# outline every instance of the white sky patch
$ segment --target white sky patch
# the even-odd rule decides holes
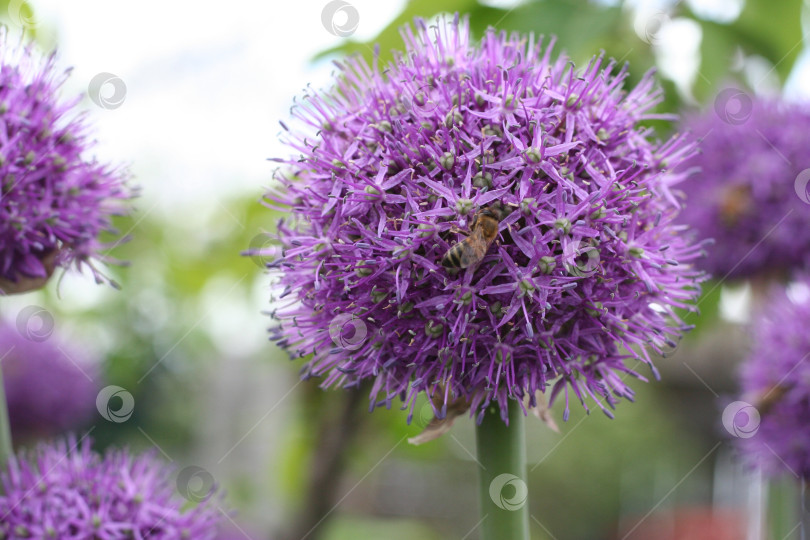
[[[54,274],[54,278],[49,282],[48,286],[58,293],[60,301],[60,308],[68,312],[82,312],[90,310],[99,306],[104,302],[112,299],[119,292],[105,283],[101,285],[97,284],[90,270],[86,269],[80,274],[72,265],[65,270],[57,269]],[[105,274],[110,275],[109,268],[94,262]]]
[[[96,128],[100,156],[105,160],[130,163],[137,182],[144,189],[139,206],[147,208],[157,201],[159,211],[175,217],[200,213],[203,207],[215,207],[225,197],[261,192],[269,180],[273,167],[265,158],[289,154],[278,141],[279,120],[288,118],[291,101],[309,82],[316,88],[327,86],[333,67],[329,61],[310,63],[317,53],[341,43],[344,38],[331,34],[322,23],[321,14],[328,1],[316,0],[259,3],[246,0],[204,5],[191,1],[114,3],[98,0],[32,0],[40,32],[47,40],[58,44],[62,66],[75,66],[66,91],[85,94],[90,80],[100,71],[115,74],[126,83],[126,99],[118,109],[103,110],[87,99],[84,103]],[[403,5],[404,0],[389,3],[354,0],[359,23],[352,39],[372,39]],[[335,23],[341,26],[348,15],[344,10],[335,14]]]
[[[744,4],[744,0],[687,0],[688,7],[700,18],[720,23],[728,23],[732,22],[738,18],[742,10]]]
[[[527,3],[526,0],[481,0],[481,4],[491,7],[495,8],[506,9],[511,9],[521,5]]]
[[[761,56],[753,55],[746,58],[743,73],[749,86],[755,90],[759,95],[778,97],[781,91],[781,86],[778,73],[774,67],[773,63]]]
[[[232,277],[222,276],[209,280],[201,294],[201,313],[205,315],[201,325],[223,355],[238,356],[250,356],[267,348],[267,333],[268,319],[253,311],[250,297],[244,294],[242,290],[234,287],[234,281]]]
[[[744,324],[749,322],[751,313],[751,304],[752,296],[750,284],[746,283],[745,284],[732,286],[728,285],[723,285],[721,289],[720,305],[719,305],[721,317],[728,321],[740,324]]]
[[[800,54],[788,79],[785,86],[785,97],[794,101],[805,101],[810,100],[810,50],[804,49]]]
[[[685,18],[674,18],[662,26],[657,36],[659,40],[654,49],[662,75],[674,81],[682,95],[691,97],[691,88],[697,75],[700,64],[700,46],[702,35],[701,27],[693,20]]]

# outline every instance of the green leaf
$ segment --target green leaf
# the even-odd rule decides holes
[[[701,65],[695,87],[696,96],[703,99],[713,96],[721,85],[733,76],[730,69],[733,55],[738,47],[747,55],[759,55],[770,61],[774,66],[774,70],[782,83],[786,81],[802,48],[803,36],[801,25],[802,0],[786,0],[778,2],[771,2],[767,0],[747,0],[740,16],[730,24],[722,24],[703,20],[687,10],[684,14],[700,23],[703,35],[701,45]]]
[[[699,20],[702,32],[702,37],[700,49],[701,57],[701,62],[697,77],[694,84],[694,93],[699,99],[704,100],[713,97],[721,85],[727,82],[731,77],[730,67],[737,44],[738,38],[735,34],[734,29],[729,26],[712,22]]]
[[[399,31],[401,27],[412,22],[415,17],[430,18],[443,13],[468,13],[478,8],[478,2],[474,0],[410,0],[404,10],[370,42],[361,42],[349,40],[338,46],[319,53],[316,58],[337,54],[342,55],[348,55],[358,53],[364,56],[369,61],[372,57],[375,43],[380,45],[380,59],[386,61],[392,58],[391,50],[403,50],[403,43]]]
[[[803,39],[801,20],[803,0],[747,0],[741,15],[733,24],[743,46],[771,61],[782,82],[787,79],[798,56],[802,49]]]

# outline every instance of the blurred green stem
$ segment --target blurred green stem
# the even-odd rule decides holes
[[[0,370],[0,469],[4,469],[8,460],[13,453],[9,419],[2,375],[2,370]]]
[[[477,451],[480,468],[479,475],[480,481],[479,486],[482,524],[482,540],[529,540],[528,509],[528,494],[525,447],[524,416],[518,402],[510,399],[508,407],[509,426],[501,420],[499,408],[491,405],[485,412],[482,422],[476,429]]]
[[[810,494],[807,493],[808,489],[808,483],[806,479],[802,478],[800,484],[800,493],[799,510],[800,524],[800,536],[801,540],[808,540],[810,537]]]

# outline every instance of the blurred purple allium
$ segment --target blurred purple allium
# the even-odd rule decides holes
[[[682,127],[701,139],[700,153],[683,163],[682,168],[696,171],[680,186],[687,195],[687,203],[678,221],[692,226],[702,238],[713,238],[715,242],[706,259],[700,262],[701,267],[717,277],[744,278],[773,273],[787,275],[794,269],[805,267],[810,259],[810,252],[804,248],[810,241],[807,217],[810,212],[810,194],[806,180],[802,186],[802,171],[810,167],[810,148],[805,142],[806,134],[810,128],[810,106],[786,103],[765,98],[751,98],[741,92],[738,96],[719,95],[715,107],[685,119]],[[734,117],[725,109],[733,106],[740,109]],[[810,180],[810,170],[805,173]]]
[[[19,442],[39,437],[55,435],[81,426],[91,418],[94,412],[98,386],[94,381],[98,376],[96,369],[86,357],[71,346],[59,343],[55,335],[45,340],[32,340],[21,335],[16,328],[0,322],[0,361],[13,439]]]
[[[790,295],[782,288],[773,292],[766,307],[755,320],[753,326],[754,346],[742,369],[742,381],[743,399],[754,406],[759,417],[758,429],[755,418],[748,431],[739,442],[748,462],[762,469],[768,475],[791,474],[810,481],[810,334],[807,330],[807,323],[810,319],[810,279],[805,277],[790,289],[795,293]]]
[[[214,539],[222,516],[215,504],[204,504],[186,508],[187,501],[178,494],[172,481],[172,469],[151,453],[134,456],[125,450],[109,450],[102,456],[93,452],[88,438],[77,443],[72,437],[66,441],[39,445],[35,451],[21,454],[10,460],[9,469],[1,473],[3,492],[0,496],[0,538],[83,538],[114,539],[123,538],[186,539]]]
[[[545,44],[529,36],[488,31],[479,45],[471,43],[467,19],[428,26],[421,20],[403,30],[407,50],[386,67],[355,57],[338,64],[341,73],[331,91],[309,94],[292,110],[299,130],[285,128],[286,142],[300,154],[285,160],[276,175],[278,186],[266,196],[266,205],[289,215],[278,226],[275,245],[251,253],[278,256],[270,263],[281,285],[273,314],[281,323],[272,336],[293,355],[312,356],[302,375],[324,377],[323,385],[352,386],[373,378],[372,405],[389,405],[399,395],[412,414],[418,393],[441,394],[438,416],[453,398],[469,399],[474,416],[495,400],[505,418],[508,399],[530,398],[553,384],[552,399],[564,393],[567,419],[570,392],[583,403],[590,396],[607,415],[621,397],[633,397],[624,375],[643,377],[634,370],[637,359],[653,368],[648,349],[663,353],[687,329],[673,308],[686,308],[697,295],[702,276],[691,264],[701,251],[673,221],[679,209],[670,187],[684,177],[671,169],[695,150],[681,136],[660,143],[640,121],[662,117],[651,110],[663,97],[650,72],[628,93],[623,88],[628,71],[598,57],[578,72],[564,55],[552,60],[553,39]],[[498,205],[511,210],[482,263],[460,271],[445,269],[440,261],[449,248],[463,239],[477,210]]]
[[[42,57],[30,46],[14,45],[2,31],[0,39],[0,121],[3,125],[0,141],[0,176],[3,180],[0,189],[0,294],[19,292],[42,286],[57,266],[89,266],[98,281],[104,277],[93,265],[92,259],[104,259],[98,252],[103,247],[98,238],[102,231],[113,231],[110,216],[126,212],[123,200],[132,195],[125,185],[126,174],[120,169],[99,163],[89,155],[95,143],[89,136],[87,122],[77,109],[79,98],[63,100],[59,90],[70,72],[57,70],[54,55]]]

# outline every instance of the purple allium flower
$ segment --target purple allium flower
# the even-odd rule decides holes
[[[741,94],[737,99],[747,98],[742,105],[748,105],[736,120],[718,112],[717,107],[686,119],[683,127],[702,139],[699,154],[686,161],[682,167],[699,170],[680,186],[689,197],[679,221],[694,227],[700,236],[715,239],[715,244],[700,266],[718,277],[746,278],[761,274],[789,274],[793,269],[805,267],[810,259],[805,247],[810,241],[807,217],[810,207],[806,186],[797,186],[800,173],[810,166],[810,148],[805,144],[806,134],[810,128],[810,107],[761,98],[751,99]],[[805,188],[804,197],[796,191]]]
[[[0,354],[3,380],[13,438],[17,442],[56,434],[79,427],[91,418],[94,412],[98,386],[94,380],[98,375],[94,366],[72,347],[59,343],[54,335],[43,341],[26,339],[11,325],[0,324]]]
[[[102,456],[93,452],[88,438],[78,443],[72,438],[67,441],[39,445],[35,451],[21,454],[10,460],[9,468],[1,474],[3,491],[0,497],[0,532],[3,538],[88,538],[107,540],[126,538],[183,539],[211,539],[215,537],[222,515],[214,504],[202,504],[186,509],[186,501],[177,493],[171,480],[172,469],[151,453],[134,456],[124,450],[110,450]]]
[[[804,276],[794,290],[799,292],[789,295],[782,288],[772,294],[766,307],[755,320],[753,327],[754,343],[753,348],[742,369],[742,381],[743,399],[754,405],[759,418],[758,429],[756,419],[737,418],[733,420],[753,428],[742,434],[740,446],[748,461],[770,475],[789,473],[810,480],[810,335],[807,331],[807,323],[810,319],[810,279]],[[747,408],[740,413],[755,414]]]
[[[284,253],[269,266],[277,268],[282,292],[273,312],[280,323],[273,336],[291,353],[311,357],[302,375],[324,377],[323,385],[351,386],[373,378],[372,404],[389,406],[398,395],[412,414],[417,394],[442,395],[438,413],[456,398],[467,398],[475,415],[496,400],[505,419],[508,398],[530,398],[553,384],[552,399],[564,393],[567,417],[570,391],[584,404],[589,395],[608,416],[619,397],[633,397],[624,375],[641,376],[633,369],[637,359],[653,368],[648,349],[661,352],[686,329],[674,308],[686,308],[698,293],[700,274],[691,263],[701,252],[673,222],[679,206],[670,188],[683,177],[671,169],[695,150],[681,137],[658,143],[640,121],[663,117],[650,111],[662,98],[651,73],[629,92],[622,89],[628,71],[599,57],[577,72],[566,57],[552,58],[553,39],[545,44],[529,36],[488,31],[479,45],[472,44],[466,19],[429,26],[420,20],[402,31],[408,49],[386,68],[354,57],[338,65],[341,73],[332,90],[308,95],[293,112],[300,131],[287,130],[287,142],[299,153],[275,176],[280,186],[266,196],[266,204],[290,215],[276,230]],[[478,209],[511,209],[482,262],[460,271],[443,268],[441,260],[450,247],[463,239]]]
[[[122,201],[132,195],[124,185],[125,173],[97,162],[88,156],[94,145],[85,120],[76,110],[79,99],[62,99],[58,91],[69,73],[57,71],[54,55],[41,58],[31,47],[13,46],[3,33],[0,37],[0,100],[0,176],[3,180],[0,192],[0,293],[21,292],[44,285],[56,266],[89,266],[99,281],[102,277],[90,260],[103,258],[97,252],[103,247],[97,237],[103,231],[112,231],[111,216],[125,212]]]

